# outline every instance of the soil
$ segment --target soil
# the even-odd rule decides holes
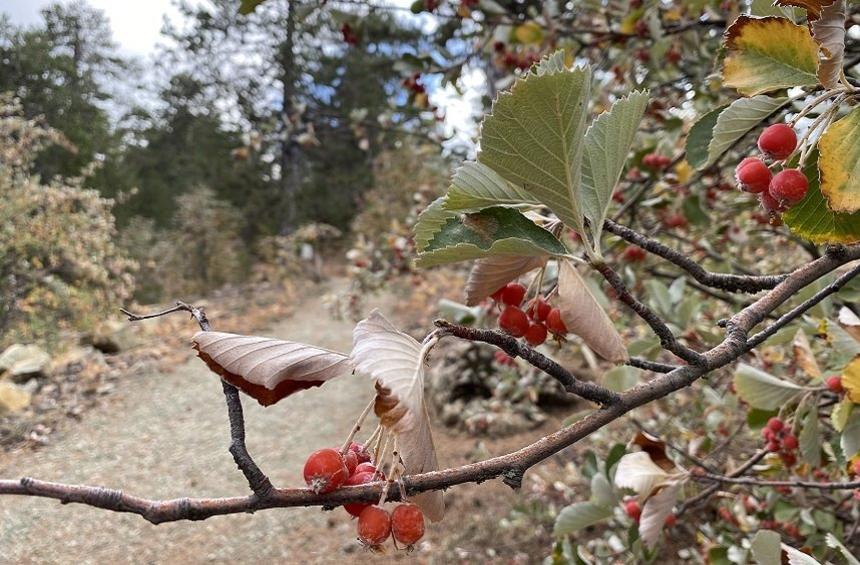
[[[411,554],[390,550],[381,556],[369,553],[356,543],[352,520],[343,510],[297,509],[271,509],[252,514],[217,517],[200,522],[169,523],[155,526],[135,515],[119,514],[80,505],[65,506],[51,500],[22,497],[0,497],[0,563],[247,563],[272,560],[281,563],[340,563],[347,559],[379,563],[402,562],[433,563],[540,563],[550,549],[551,518],[530,517],[525,527],[507,519],[512,508],[528,506],[527,493],[513,491],[498,481],[477,485],[463,485],[447,492],[447,520],[429,527],[427,536]],[[40,449],[23,449],[2,455],[0,478],[26,476],[68,483],[98,484],[150,498],[242,495],[248,487],[227,452],[228,424],[220,383],[196,357],[166,373],[156,371],[118,382],[116,391]],[[369,381],[357,376],[337,379],[320,388],[299,393],[266,410],[245,396],[248,448],[276,485],[299,485],[304,457],[315,448],[338,445],[374,391]],[[352,323],[328,319],[321,297],[332,289],[321,284],[300,301],[295,314],[260,334],[348,351],[351,347]],[[553,418],[539,429],[506,438],[478,440],[437,428],[435,438],[442,468],[514,450],[558,427],[560,420]],[[379,307],[386,315],[396,310],[397,298],[386,293],[370,298],[368,307]],[[242,327],[224,327],[213,317],[214,329],[241,332]],[[196,330],[189,321],[188,336]]]

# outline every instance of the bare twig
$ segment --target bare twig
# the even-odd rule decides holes
[[[767,487],[787,487],[807,489],[813,489],[829,491],[838,490],[847,490],[860,488],[860,480],[847,482],[822,482],[798,480],[763,480],[752,477],[734,477],[704,472],[706,473],[690,474],[691,478],[696,481],[714,483],[752,486]]]

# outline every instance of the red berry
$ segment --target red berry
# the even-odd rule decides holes
[[[852,466],[853,473],[856,475],[860,475],[860,459],[857,459],[853,461]]]
[[[840,394],[844,392],[844,388],[842,384],[841,376],[834,375],[827,378],[825,382],[825,385],[828,390],[837,394]]]
[[[489,296],[496,302],[501,302],[502,300],[502,295],[505,290],[506,287],[501,287]]]
[[[761,434],[763,438],[767,441],[771,441],[774,440],[775,436],[774,432],[768,427],[764,427],[762,430]]]
[[[780,418],[776,417],[771,417],[767,423],[767,427],[774,432],[778,432],[782,430],[784,426],[783,422]]]
[[[677,522],[677,516],[673,513],[668,515],[665,521],[665,526],[670,528],[675,526]]]
[[[357,527],[358,536],[360,541],[367,546],[374,547],[380,545],[389,537],[391,530],[391,519],[389,513],[384,509],[376,505],[371,505],[364,509],[359,516]]]
[[[786,124],[775,124],[766,128],[761,134],[758,139],[758,146],[760,150],[772,159],[781,160],[786,158],[793,152],[797,145],[797,137],[793,129]]]
[[[353,475],[345,482],[345,486],[354,486],[374,482],[374,476],[372,472],[361,472]],[[350,503],[344,504],[344,508],[351,516],[359,517],[363,510],[372,505],[368,503]]]
[[[531,323],[526,331],[524,335],[525,341],[532,346],[537,346],[543,343],[547,337],[547,329],[545,325],[541,323]]]
[[[349,447],[349,451],[354,452],[356,455],[359,464],[371,461],[371,456],[364,445],[356,442],[351,442]]]
[[[788,433],[783,437],[782,441],[782,445],[784,449],[791,451],[797,449],[799,444],[798,440],[796,436],[790,433]]]
[[[354,474],[357,475],[357,474],[370,472],[371,473],[375,473],[377,469],[372,463],[368,462],[359,463],[355,470]]]
[[[640,247],[634,245],[632,246],[628,246],[621,255],[621,259],[627,262],[633,263],[638,262],[644,261],[647,255],[646,251]]]
[[[767,450],[774,453],[780,451],[780,443],[776,440],[772,440],[768,442],[767,446]]]
[[[540,322],[545,321],[552,308],[543,298],[539,296],[530,302],[530,304],[527,310],[527,314],[533,321]]]
[[[564,335],[568,333],[568,329],[561,318],[560,312],[558,308],[552,308],[547,317],[546,324],[550,332],[557,335]]]
[[[759,198],[761,206],[770,214],[776,214],[785,211],[786,207],[773,197],[772,197],[768,191],[759,193]]]
[[[797,462],[797,458],[795,454],[783,452],[779,455],[785,467],[790,468],[794,466]]]
[[[772,178],[772,174],[770,170],[760,159],[753,157],[747,157],[738,164],[735,170],[735,175],[741,189],[746,192],[755,193],[761,193],[767,190],[770,184]]]
[[[330,492],[338,488],[347,480],[349,473],[346,465],[338,450],[331,448],[325,448],[314,452],[308,457],[304,466],[303,475],[308,486],[317,494]]]
[[[510,283],[502,290],[501,300],[503,303],[511,306],[518,306],[521,304],[526,292],[526,288],[522,285],[517,283]]]
[[[417,505],[410,503],[403,503],[396,506],[391,514],[391,528],[394,539],[406,545],[413,545],[423,537],[425,529],[423,513]]]
[[[805,197],[808,190],[808,181],[806,177],[800,169],[785,169],[774,176],[770,183],[768,191],[771,197],[782,204],[789,206],[793,205],[801,201]]]
[[[507,306],[502,312],[499,318],[499,326],[507,333],[515,337],[522,337],[526,332],[529,326],[529,320],[525,313],[521,309],[516,306]]]
[[[639,521],[641,514],[641,508],[639,504],[634,498],[625,502],[624,509],[627,515],[632,519],[637,522]]]
[[[671,162],[671,158],[655,153],[649,153],[643,157],[642,164],[648,168],[654,170],[661,170],[666,168]]]
[[[663,218],[662,223],[667,228],[686,228],[689,223],[684,215],[676,212],[667,216]]]
[[[343,455],[343,459],[348,471],[349,475],[355,474],[354,473],[358,464],[358,458],[356,453],[349,450]]]

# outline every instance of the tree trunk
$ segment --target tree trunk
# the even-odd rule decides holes
[[[301,181],[301,150],[295,140],[291,118],[294,114],[295,81],[296,81],[294,48],[295,42],[296,26],[295,7],[294,3],[287,0],[286,36],[281,48],[280,60],[282,75],[282,105],[281,114],[283,137],[281,141],[281,154],[280,158],[281,172],[281,188],[282,194],[279,227],[279,232],[283,235],[290,233],[296,229],[297,209],[297,194]]]

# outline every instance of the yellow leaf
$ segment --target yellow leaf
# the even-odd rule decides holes
[[[742,95],[751,96],[784,88],[817,84],[818,46],[806,26],[796,25],[786,18],[739,16],[726,32],[725,45],[728,51],[723,67],[724,85],[737,89]]]
[[[675,171],[677,178],[678,182],[682,184],[687,183],[691,177],[693,170],[687,160],[681,160],[675,167]]]
[[[542,42],[544,34],[540,25],[532,21],[530,21],[516,27],[514,34],[516,40],[523,44],[530,45],[538,45]]]
[[[847,391],[849,398],[855,403],[860,403],[860,356],[848,364],[844,370],[841,379],[843,388]]]
[[[831,210],[838,212],[852,213],[860,210],[860,108],[855,108],[846,116],[830,125],[821,138],[818,145],[820,153],[819,164],[821,191],[827,200]]]

